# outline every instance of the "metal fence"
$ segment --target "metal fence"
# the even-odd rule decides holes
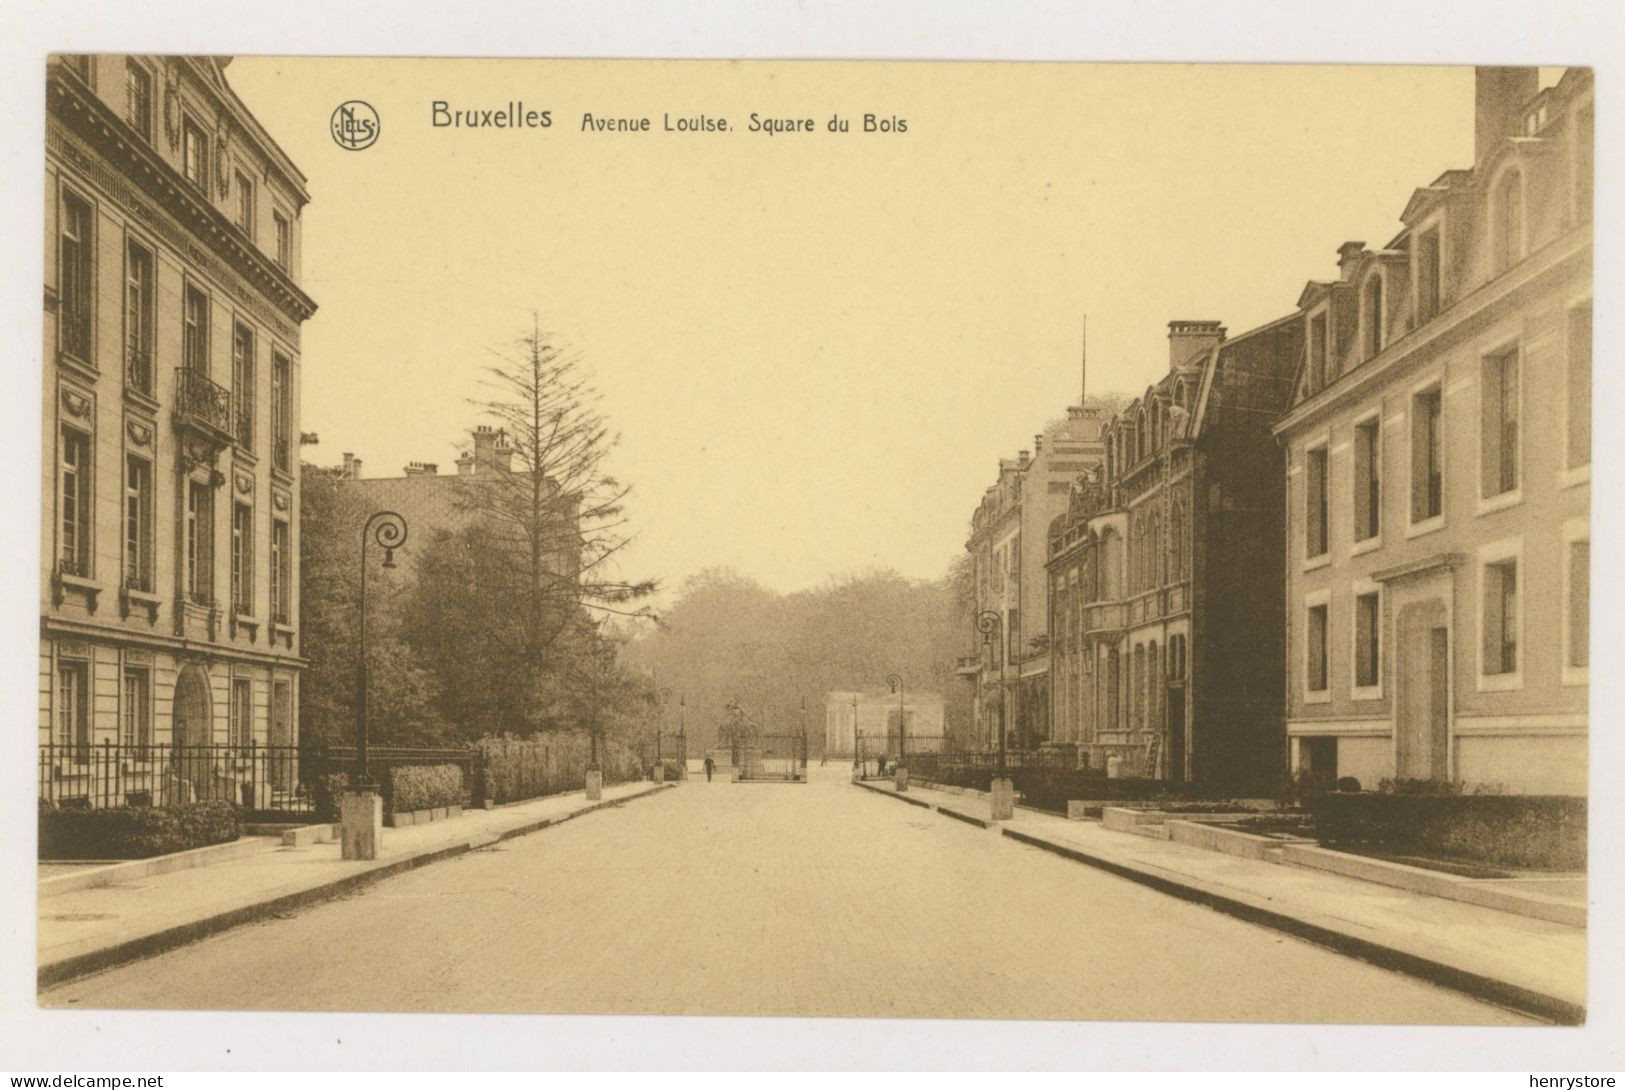
[[[803,781],[806,777],[808,742],[805,734],[787,734],[783,735],[757,735],[733,740],[731,755],[740,780],[754,780]]]
[[[655,742],[655,764],[664,766],[666,772],[674,774],[680,778],[686,778],[687,770],[687,743],[686,734],[682,732],[677,733],[657,731]]]
[[[39,747],[38,779],[40,800],[62,807],[172,806],[201,801],[225,800],[246,810],[309,814],[314,809],[313,768],[309,754],[296,746],[214,744],[180,745],[167,743],[123,744],[108,741],[97,744],[46,744]]]
[[[898,762],[902,749],[906,746],[906,764],[913,778],[916,767],[935,768],[939,758],[952,751],[951,739],[945,736],[909,734],[901,740],[895,730],[883,735],[876,733],[856,735],[856,768],[861,779],[869,780],[889,777]]]

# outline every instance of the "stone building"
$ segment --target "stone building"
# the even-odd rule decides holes
[[[1079,747],[1080,762],[1099,769],[1115,754],[1128,774],[1257,790],[1282,768],[1280,634],[1283,628],[1281,454],[1269,428],[1287,403],[1302,350],[1301,324],[1294,315],[1230,339],[1218,321],[1170,322],[1167,373],[1106,425],[1104,468],[1074,483],[1066,512],[1053,519],[1046,534],[1055,738]]]
[[[472,447],[457,458],[454,474],[441,474],[437,463],[413,462],[404,467],[401,476],[362,478],[363,460],[346,451],[342,466],[332,467],[346,491],[364,501],[356,514],[363,519],[375,511],[393,510],[407,520],[410,542],[398,559],[411,565],[438,531],[457,531],[480,518],[482,512],[509,500],[516,485],[528,492],[528,477],[514,467],[514,448],[506,430],[481,424],[474,429]],[[558,532],[548,544],[543,568],[552,574],[576,578],[581,544],[572,504],[560,499],[557,483],[544,479],[543,515],[561,513]],[[359,536],[360,524],[350,527]],[[517,538],[518,530],[507,528]]]
[[[167,769],[152,757],[154,744],[290,746],[298,740],[297,693],[301,668],[298,593],[300,328],[316,306],[299,286],[300,218],[308,197],[303,176],[228,85],[227,58],[81,55],[52,58],[47,67],[40,700],[41,789],[48,797],[112,803],[146,799],[181,780],[183,795],[230,794],[245,779],[267,788],[266,777],[242,775],[242,756],[201,757]],[[88,755],[118,745],[123,757],[95,764]]]
[[[1064,421],[1045,435],[1035,436],[1034,451],[1021,451],[1016,459],[1000,459],[998,481],[988,488],[973,517],[967,548],[973,558],[976,610],[999,613],[1004,634],[998,648],[961,659],[959,674],[975,685],[974,730],[983,746],[995,744],[1000,704],[1001,669],[1008,688],[1007,743],[1012,748],[1031,748],[1050,738],[1050,669],[1047,592],[1043,576],[1048,528],[1055,516],[1066,509],[1072,481],[1104,460],[1099,416],[1095,411],[1073,406]]]
[[[1307,284],[1298,305],[1307,354],[1290,410],[1274,429],[1288,452],[1286,708],[1293,770],[1356,778],[1368,787],[1385,778],[1444,780],[1530,792],[1584,793],[1587,781],[1593,130],[1593,85],[1590,71],[1570,69],[1555,86],[1540,90],[1536,68],[1480,68],[1476,74],[1476,146],[1472,169],[1449,170],[1415,192],[1401,216],[1404,229],[1378,250],[1353,241],[1340,247],[1338,277]]]
[[[896,754],[900,710],[909,739],[934,752],[940,749],[944,732],[945,703],[940,693],[904,693],[901,710],[898,695],[887,693],[874,694],[851,691],[834,691],[827,694],[823,753],[850,757],[853,753],[855,730],[864,734],[866,750],[871,757],[880,752]],[[881,751],[882,738],[886,748]]]

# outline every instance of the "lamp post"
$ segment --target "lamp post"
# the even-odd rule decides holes
[[[854,692],[852,698],[853,722],[853,762],[854,778],[862,778],[861,749],[859,742],[859,722],[858,718],[859,702],[858,694]]]
[[[899,674],[891,673],[886,679],[892,691],[899,695],[899,728],[898,735],[899,745],[898,760],[896,770],[896,790],[907,791],[908,777],[906,762],[906,707],[903,680]]]
[[[370,540],[384,550],[383,569],[394,569],[394,550],[403,546],[407,538],[407,523],[399,513],[385,510],[372,513],[364,523],[361,533],[359,562],[360,572],[358,605],[359,609],[356,726],[357,775],[350,793],[346,795],[341,813],[342,855],[345,859],[375,859],[381,834],[382,803],[369,769],[368,671],[366,589],[368,546]]]
[[[977,615],[976,624],[984,643],[997,655],[1000,662],[999,709],[996,764],[990,792],[993,820],[1005,820],[1013,816],[1013,785],[1008,776],[1006,754],[1007,657],[1004,652],[1004,617],[1000,611],[984,610]]]
[[[806,700],[804,696],[800,698],[799,722],[801,745],[801,772],[803,781],[809,778],[810,772],[810,754],[808,743],[806,725]]]

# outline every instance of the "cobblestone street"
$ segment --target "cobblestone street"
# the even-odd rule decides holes
[[[1310,1022],[1501,1023],[1521,1021],[1508,1012],[1237,920],[846,784],[846,767],[814,767],[811,785],[737,784],[698,776],[675,790],[387,880],[365,891],[47,991],[39,1001],[49,1007],[624,1013]]]

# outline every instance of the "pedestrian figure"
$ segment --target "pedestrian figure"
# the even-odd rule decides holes
[[[707,782],[711,782],[715,763],[711,754],[707,753],[704,759],[704,770],[707,778]]]

